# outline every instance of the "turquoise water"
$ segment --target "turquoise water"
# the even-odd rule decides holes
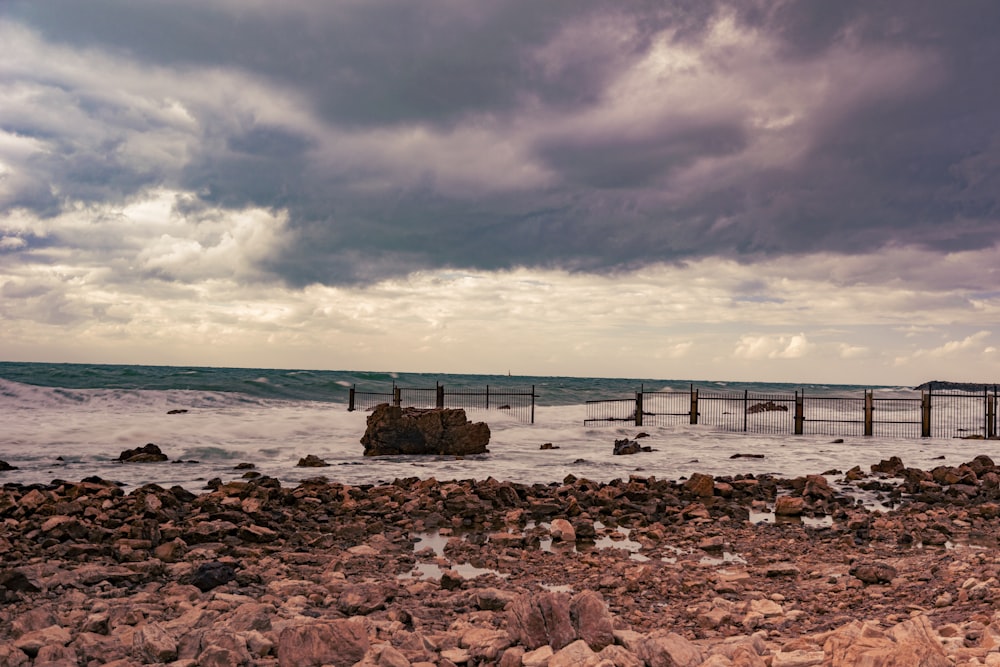
[[[798,390],[812,394],[835,393],[855,394],[865,388],[859,385],[833,385],[731,382],[679,379],[520,376],[304,370],[124,365],[0,362],[0,378],[20,383],[52,388],[79,389],[189,391],[235,393],[249,398],[347,403],[349,389],[353,384],[360,391],[389,391],[394,384],[401,387],[430,388],[439,383],[450,389],[481,388],[488,385],[492,388],[522,390],[535,386],[538,406],[581,405],[586,401],[629,396],[643,388],[647,391],[671,390],[686,391],[692,384],[705,388],[768,393],[793,393]]]

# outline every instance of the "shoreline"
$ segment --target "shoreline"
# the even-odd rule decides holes
[[[1000,469],[984,455],[963,464],[922,471],[892,460],[843,472],[845,484],[895,505],[886,512],[866,507],[818,474],[794,478],[691,475],[684,483],[643,477],[601,483],[571,476],[549,484],[407,478],[384,484],[350,485],[313,477],[289,488],[268,477],[221,482],[202,494],[150,484],[125,493],[113,482],[95,479],[57,485],[5,485],[0,492],[0,557],[0,637],[0,662],[13,665],[70,664],[92,665],[307,664],[546,664],[598,664],[597,653],[614,665],[669,664],[744,667],[824,664],[862,633],[869,639],[855,645],[892,654],[938,655],[950,665],[1000,664],[1000,615],[994,617],[1000,562],[993,549],[1000,540]],[[333,638],[348,649],[343,659],[325,653]]]

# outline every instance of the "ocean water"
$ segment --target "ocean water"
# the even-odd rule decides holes
[[[724,475],[769,473],[788,477],[870,465],[895,454],[910,466],[930,468],[943,463],[957,465],[989,451],[993,443],[952,438],[898,439],[844,436],[839,444],[832,435],[766,435],[723,432],[711,426],[682,424],[637,427],[627,424],[585,424],[587,400],[631,397],[638,389],[687,391],[691,380],[530,377],[330,371],[17,363],[0,361],[0,458],[19,469],[0,473],[0,482],[47,483],[57,479],[75,481],[94,475],[123,482],[128,489],[148,483],[202,490],[210,478],[240,479],[239,463],[254,463],[257,471],[290,484],[318,475],[351,484],[387,482],[397,478],[478,479],[492,478],[527,483],[557,483],[570,474],[602,482],[636,475],[679,480],[695,472]],[[534,425],[499,410],[467,410],[470,420],[487,422],[491,430],[490,453],[473,457],[364,457],[360,439],[365,432],[367,412],[347,410],[348,388],[355,384],[359,391],[390,391],[392,386],[433,387],[437,381],[449,388],[534,387],[537,395]],[[800,389],[812,395],[859,394],[864,387],[696,381],[696,387],[788,394]],[[123,449],[156,443],[172,461],[156,464],[121,464],[114,461]],[[631,456],[612,456],[613,441],[643,431],[650,435],[641,442],[655,451]],[[332,465],[322,468],[297,468],[298,459],[312,453]],[[913,396],[906,387],[878,388],[883,395]],[[736,454],[763,454],[763,458],[730,458]],[[553,443],[554,449],[540,450],[543,443]]]

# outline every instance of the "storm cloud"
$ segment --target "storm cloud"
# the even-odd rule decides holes
[[[6,3],[0,18],[4,42],[0,158],[4,164],[0,206],[48,218],[80,205],[132,201],[157,188],[188,193],[176,210],[263,208],[288,215],[282,244],[255,260],[262,275],[294,285],[355,283],[432,268],[502,269],[540,267],[600,273],[709,256],[751,259],[815,252],[868,253],[903,244],[949,253],[993,245],[997,230],[1000,89],[995,85],[1000,7],[991,2],[677,3],[372,1],[335,3],[58,1]]]
[[[291,0],[7,1],[0,5],[0,331],[12,359],[472,371],[691,377],[926,381],[931,374],[975,381],[1000,372],[1000,260],[1000,93],[995,72],[1000,56],[1000,5],[992,1],[866,0],[819,3],[793,0],[622,2],[603,1]]]

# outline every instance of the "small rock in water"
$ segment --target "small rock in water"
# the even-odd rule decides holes
[[[738,453],[730,456],[730,459],[749,458],[758,459],[762,459],[766,456],[762,454],[746,454]]]
[[[305,457],[300,459],[296,465],[299,467],[327,467],[331,465],[313,454],[310,454]]]
[[[167,412],[168,415],[179,414],[183,414],[188,413],[188,409],[172,409]]]
[[[5,461],[0,460],[0,471],[4,471],[17,470],[18,468],[9,464]]]
[[[539,449],[542,450],[546,450],[559,449],[559,447],[554,445],[552,444],[554,443],[548,442],[550,443],[545,443],[541,445]]]
[[[640,446],[638,442],[626,438],[621,440],[616,440],[614,443],[613,455],[629,455],[641,452],[651,452],[653,448],[646,446],[647,447]]]
[[[147,443],[145,446],[122,451],[116,460],[125,463],[142,463],[167,461],[168,457],[163,453],[158,446],[153,443]]]
[[[255,464],[247,462],[242,462],[237,464],[234,469],[239,470],[251,470],[256,468]]]

